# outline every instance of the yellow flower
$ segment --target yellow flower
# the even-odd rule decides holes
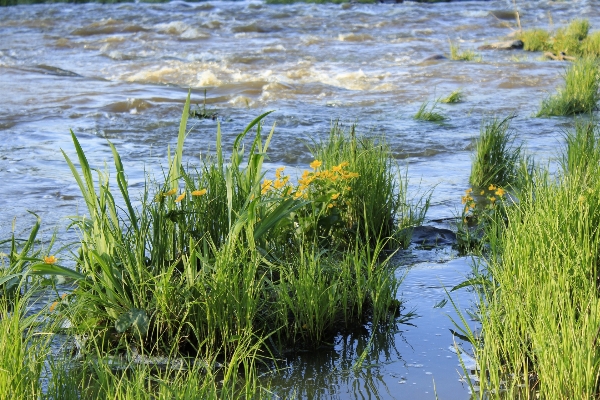
[[[327,207],[330,209],[334,207],[335,206],[331,203],[329,203]]]
[[[206,194],[207,193],[207,189],[203,189],[201,190],[196,190],[191,192],[191,195],[194,196],[202,196]]]
[[[351,191],[352,188],[349,186],[348,186],[344,189],[347,191]]]
[[[51,256],[45,256],[44,259],[45,264],[54,264],[59,260],[53,255]]]
[[[273,187],[274,185],[275,189],[279,189],[283,187],[285,184],[285,182],[279,179],[277,179],[273,184]]]
[[[495,194],[501,197],[507,192],[505,190],[501,188],[497,188],[497,191],[496,189]]]
[[[495,204],[496,198],[492,196],[492,197],[489,198],[489,199],[493,205],[494,202]]]
[[[336,200],[340,195],[340,193],[335,193],[337,194],[333,194],[331,197],[332,200]]]
[[[52,313],[58,304],[58,301],[56,301],[52,303],[49,309],[50,313],[51,311]]]
[[[177,203],[180,202],[185,198],[186,194],[185,192],[181,194],[175,199],[176,204]]]
[[[316,170],[318,168],[322,165],[322,162],[318,160],[314,160],[310,165],[311,168]]]
[[[470,188],[465,191],[466,195],[469,195],[473,190],[474,189]]]
[[[584,203],[586,199],[585,196],[581,195],[580,195],[578,199],[578,201],[580,204],[580,205]]]
[[[284,171],[285,167],[279,167],[281,168],[277,168],[275,174],[276,178],[279,179],[281,178],[281,173]]]
[[[265,179],[262,185],[261,190],[261,194],[265,194],[270,188],[273,182],[272,180]]]
[[[174,195],[177,191],[178,190],[174,188],[174,189],[169,190],[169,191],[164,193],[163,196],[169,196]]]
[[[496,185],[490,184],[488,188],[488,190],[492,191],[495,190],[496,190],[497,187],[495,186]]]
[[[480,193],[480,195],[484,195],[485,193],[485,192],[483,189]]]

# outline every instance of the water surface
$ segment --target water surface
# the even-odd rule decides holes
[[[60,150],[75,157],[69,131],[77,133],[90,163],[101,168],[111,159],[107,138],[120,150],[133,191],[142,187],[145,171],[160,172],[160,165],[165,163],[167,146],[176,143],[178,124],[187,90],[192,89],[192,102],[202,104],[205,90],[207,107],[218,112],[227,147],[248,122],[264,111],[275,110],[267,119],[267,125],[277,124],[268,167],[304,168],[311,160],[304,144],[327,134],[333,121],[357,125],[361,132],[386,136],[399,163],[408,166],[413,190],[435,188],[427,225],[451,227],[434,221],[452,219],[460,208],[460,196],[468,186],[472,142],[485,118],[516,114],[513,124],[528,151],[543,161],[553,158],[562,142],[561,133],[573,123],[567,118],[532,119],[542,99],[557,88],[567,63],[542,61],[539,54],[511,51],[476,50],[479,46],[508,38],[518,27],[504,12],[513,10],[513,1],[499,1],[420,4],[268,5],[258,1],[216,2],[141,4],[51,4],[0,8],[0,183],[0,238],[9,236],[15,217],[17,234],[25,235],[33,220],[28,210],[41,215],[45,227],[41,238],[48,239],[55,225],[62,243],[77,240],[76,232],[65,231],[67,216],[84,212],[84,204]],[[448,348],[454,344],[446,309],[432,308],[444,295],[443,288],[457,284],[469,271],[468,260],[431,252],[414,260],[400,294],[421,317],[411,325],[401,325],[371,353],[371,366],[356,373],[349,371],[365,337],[339,338],[331,350],[287,360],[291,368],[273,379],[281,394],[311,398],[434,398],[433,381],[440,399],[466,399],[470,396],[458,376],[458,361]],[[592,28],[600,29],[600,9],[594,0],[564,2],[538,1],[518,2],[523,27],[559,28],[578,16],[589,18]],[[197,120],[192,123],[184,154],[191,163],[214,150],[216,120]],[[412,120],[422,102],[444,96],[459,88],[465,95],[464,103],[439,106],[447,120],[440,124]],[[425,59],[449,53],[449,39],[482,54],[480,63]],[[462,307],[470,304],[471,294],[457,293]]]

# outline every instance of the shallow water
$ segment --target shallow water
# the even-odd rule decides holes
[[[83,212],[81,198],[60,150],[74,157],[69,130],[76,132],[91,164],[100,168],[111,159],[107,138],[120,150],[133,190],[142,186],[145,170],[160,173],[168,145],[176,142],[177,128],[187,90],[192,87],[192,102],[202,104],[206,88],[207,107],[218,112],[227,145],[249,121],[266,110],[276,110],[267,119],[267,125],[277,123],[268,166],[274,168],[282,165],[302,169],[310,160],[304,143],[327,134],[332,121],[358,125],[360,132],[385,134],[400,165],[408,165],[413,190],[435,188],[428,218],[435,221],[454,217],[460,208],[460,197],[468,185],[471,139],[478,134],[483,117],[517,115],[512,125],[538,160],[551,160],[561,143],[561,134],[573,121],[565,118],[532,119],[543,97],[558,86],[566,63],[542,61],[534,52],[477,50],[482,45],[504,39],[516,30],[516,22],[500,12],[513,10],[513,1],[499,1],[422,4],[267,5],[257,1],[153,4],[52,4],[0,8],[0,180],[3,185],[0,201],[0,238],[9,236],[15,216],[17,235],[25,235],[33,220],[27,209],[42,216],[45,228],[42,237],[47,240],[56,224],[61,242],[75,241],[76,233],[65,230],[67,216]],[[345,372],[354,355],[340,343],[316,360],[308,356],[289,361],[293,367],[281,381],[296,381],[304,370],[331,371],[331,380],[303,379],[300,386],[280,384],[282,392],[293,390],[307,398],[328,397],[352,398],[363,392],[365,398],[433,398],[433,380],[440,398],[468,399],[469,395],[458,379],[456,357],[447,358],[452,339],[447,310],[431,308],[445,296],[440,285],[452,286],[470,270],[466,259],[448,260],[448,254],[417,257],[402,287],[402,298],[422,316],[411,326],[399,326],[394,338],[381,345],[382,354],[373,354],[376,366],[362,370],[357,376]],[[524,28],[562,26],[575,17],[589,17],[592,29],[600,29],[600,10],[593,0],[563,2],[542,1],[518,2]],[[191,162],[214,149],[216,121],[196,120],[186,143],[186,155]],[[412,120],[422,102],[446,95],[458,88],[466,95],[464,103],[439,106],[448,119],[440,124]],[[474,49],[482,56],[482,62],[424,61],[427,57],[449,53],[448,39],[459,42],[463,50]],[[469,305],[469,293],[457,294],[462,305]],[[346,348],[361,345],[359,337]]]

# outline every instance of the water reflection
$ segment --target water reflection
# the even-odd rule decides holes
[[[389,383],[383,376],[387,374],[383,367],[393,363],[406,364],[398,348],[399,343],[406,343],[400,328],[401,324],[394,324],[372,334],[365,328],[346,334],[341,334],[336,337],[332,346],[321,348],[313,352],[300,352],[288,355],[278,365],[280,369],[267,376],[267,383],[279,398],[334,399],[376,399],[393,397],[394,388],[387,387]]]

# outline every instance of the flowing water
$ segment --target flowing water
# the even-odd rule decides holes
[[[477,50],[478,46],[506,39],[517,30],[512,1],[499,1],[422,4],[267,5],[256,1],[216,2],[163,4],[51,4],[0,8],[0,239],[9,236],[14,224],[18,235],[24,235],[34,219],[28,210],[42,216],[45,240],[56,225],[61,242],[76,240],[75,234],[65,230],[67,216],[83,211],[81,198],[60,149],[74,157],[69,130],[76,132],[92,165],[101,167],[111,159],[107,138],[120,150],[133,191],[143,185],[145,171],[159,172],[166,159],[167,146],[176,142],[178,124],[188,87],[192,89],[192,102],[202,105],[206,88],[206,108],[217,112],[228,145],[249,121],[264,111],[275,110],[266,123],[277,124],[268,167],[304,168],[311,160],[304,144],[327,134],[333,120],[348,125],[356,123],[361,132],[385,135],[401,165],[408,165],[413,190],[435,188],[427,224],[445,228],[461,207],[460,197],[468,186],[472,138],[478,134],[483,118],[516,114],[513,124],[528,151],[543,161],[552,159],[561,143],[561,135],[573,122],[565,118],[537,119],[532,117],[543,98],[560,84],[566,63],[541,60],[540,54],[511,50]],[[440,310],[432,307],[445,297],[444,289],[461,281],[470,271],[469,261],[446,251],[415,251],[402,287],[402,300],[421,317],[374,342],[365,367],[355,372],[351,366],[366,344],[364,334],[337,339],[333,346],[316,354],[299,354],[287,360],[289,368],[269,380],[281,397],[332,398],[435,398],[434,385],[440,399],[468,399],[469,395],[454,352],[448,306]],[[574,18],[587,17],[593,29],[600,29],[600,9],[594,0],[566,1],[517,1],[523,28],[563,26]],[[216,120],[196,120],[186,143],[186,156],[192,161],[214,149]],[[423,101],[443,96],[461,88],[466,101],[439,107],[447,119],[440,124],[411,119]],[[433,57],[449,53],[449,39],[460,44],[462,50],[475,49],[481,56],[481,61],[463,62]],[[472,302],[472,295],[466,292],[455,294],[463,307]]]

